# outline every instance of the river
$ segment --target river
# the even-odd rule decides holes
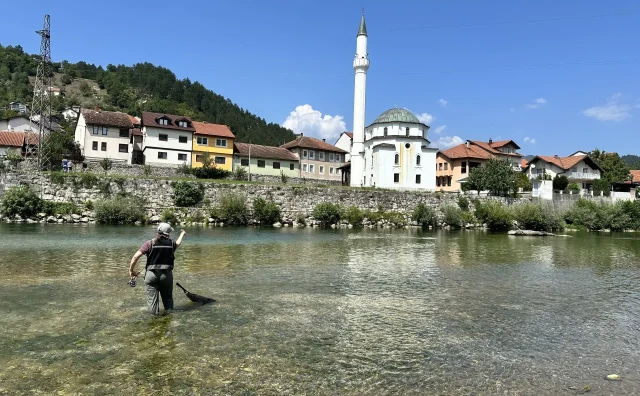
[[[556,238],[517,237],[477,231],[347,230],[227,228],[188,228],[184,244],[178,251],[175,279],[193,292],[218,300],[202,307],[191,303],[177,287],[174,292],[177,311],[154,319],[147,314],[142,279],[134,289],[127,284],[128,261],[144,240],[153,237],[154,228],[81,225],[0,224],[0,394],[111,394],[348,395],[442,395],[491,394],[536,395],[578,394],[588,386],[594,394],[638,394],[640,387],[640,236],[633,233],[613,234],[582,233]],[[620,374],[621,381],[606,381],[607,374]]]

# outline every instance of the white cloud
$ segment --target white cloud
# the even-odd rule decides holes
[[[438,103],[443,107],[446,107],[448,103],[448,101],[444,99],[439,99]]]
[[[536,143],[536,139],[535,138],[525,137],[524,140],[525,143],[535,144]]]
[[[606,102],[604,106],[594,106],[583,111],[583,116],[594,118],[601,121],[614,121],[618,122],[631,117],[630,111],[632,106],[628,104],[618,103],[622,95],[620,92],[611,96]]]
[[[427,125],[428,125],[437,118],[430,114],[425,112],[425,113],[418,114],[417,117],[419,120],[421,122]]]
[[[439,134],[447,127],[446,125],[442,125],[442,126],[435,127],[433,130],[433,133],[438,134]]]
[[[310,136],[322,139],[323,138],[328,140],[337,139],[341,133],[346,130],[346,125],[341,115],[332,116],[330,115],[323,115],[320,111],[314,110],[310,104],[298,105],[293,112],[291,112],[282,125],[283,127],[288,128],[297,133],[302,133],[306,136]]]
[[[547,103],[547,100],[543,98],[537,98],[530,104],[526,104],[525,107],[527,109],[535,109]]]
[[[464,140],[458,136],[443,136],[438,139],[435,143],[435,147],[442,149],[445,149],[450,148],[463,143],[466,141]]]

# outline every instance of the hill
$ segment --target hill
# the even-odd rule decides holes
[[[640,170],[640,156],[634,155],[625,155],[621,157],[624,162],[628,165],[630,169],[635,170]]]
[[[54,113],[59,112],[72,105],[121,111],[138,116],[144,111],[148,111],[184,115],[196,120],[228,125],[239,141],[278,146],[295,138],[292,131],[274,123],[270,123],[242,108],[228,99],[211,91],[198,82],[191,82],[188,78],[180,80],[168,69],[148,63],[139,63],[131,66],[119,65],[97,66],[83,62],[73,63],[63,61],[53,63],[53,85],[61,88],[61,96],[54,97],[53,104]],[[28,54],[19,46],[0,46],[0,107],[12,101],[20,101],[28,104],[32,101],[33,83],[37,65],[37,56]]]

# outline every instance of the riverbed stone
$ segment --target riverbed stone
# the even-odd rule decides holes
[[[149,220],[152,224],[157,224],[159,223],[161,219],[160,216],[154,215],[155,216],[151,216]]]
[[[523,230],[512,230],[508,232],[508,235],[527,236],[555,236],[555,234],[543,231]]]
[[[72,214],[71,217],[74,221],[78,221],[83,217],[80,215],[76,214]]]
[[[48,216],[46,220],[47,223],[53,223],[57,222],[57,221],[56,217],[52,216]]]
[[[282,227],[282,224],[279,222],[277,222],[273,224],[273,227]]]
[[[82,217],[80,220],[81,223],[87,223],[89,222],[89,218],[85,216],[86,217]]]

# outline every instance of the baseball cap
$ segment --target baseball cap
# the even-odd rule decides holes
[[[158,233],[161,234],[167,234],[167,235],[172,232],[173,232],[173,228],[167,223],[160,223],[158,227]]]

